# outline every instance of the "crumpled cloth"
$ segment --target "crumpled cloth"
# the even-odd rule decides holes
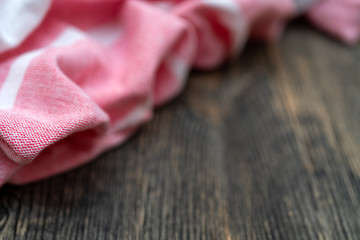
[[[171,0],[161,1],[121,0],[115,1],[93,0],[1,0],[0,5],[0,185],[6,183],[21,184],[45,178],[76,167],[94,158],[104,151],[125,141],[143,123],[151,119],[154,107],[164,103],[178,94],[183,89],[190,67],[208,69],[217,66],[225,59],[239,53],[248,37],[272,41],[279,37],[287,21],[293,17],[304,14],[317,26],[348,44],[356,44],[360,36],[360,0]]]

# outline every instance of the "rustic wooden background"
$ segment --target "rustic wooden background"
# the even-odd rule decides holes
[[[0,190],[0,239],[202,239],[206,240],[213,239],[360,239],[360,46],[350,48],[333,40],[302,23],[295,23],[286,32],[283,38],[277,43],[250,43],[239,58],[213,71],[192,73],[185,91],[180,97],[155,112],[155,118],[125,144],[104,154],[90,164],[65,174],[36,183],[19,187],[7,185]]]

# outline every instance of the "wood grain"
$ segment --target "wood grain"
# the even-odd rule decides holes
[[[291,26],[279,42],[266,44],[252,43],[247,46],[241,57],[213,71],[192,73],[185,91],[180,97],[156,111],[154,119],[144,127],[124,145],[107,152],[91,163],[68,173],[36,183],[18,187],[7,185],[0,190],[0,239],[202,239],[360,239],[360,47],[347,47],[326,37],[302,23],[296,23]]]

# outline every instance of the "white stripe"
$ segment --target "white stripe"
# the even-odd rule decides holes
[[[161,9],[165,11],[169,11],[173,8],[173,4],[169,2],[161,1],[163,2],[156,2],[155,5],[159,7]]]
[[[9,109],[13,107],[15,102],[18,91],[24,79],[25,74],[29,66],[33,59],[39,56],[43,53],[50,47],[58,47],[63,46],[70,45],[85,37],[85,35],[80,31],[74,28],[68,28],[61,33],[48,47],[32,51],[24,54],[18,57],[13,63],[3,84],[0,90],[0,109]]]
[[[56,47],[67,46],[72,44],[86,37],[84,33],[79,30],[75,28],[69,27],[60,34],[57,39],[50,44],[49,47]]]
[[[18,90],[20,87],[25,75],[26,70],[31,61],[36,57],[43,53],[43,49],[30,52],[21,56],[14,61],[10,69],[6,79],[0,90],[0,109],[7,109],[11,108],[14,104]]]
[[[238,10],[239,8],[237,4],[234,0],[204,0],[204,3],[205,5],[220,9],[221,9],[234,14],[238,14]]]
[[[295,0],[296,12],[300,14],[301,13],[305,11],[307,9],[312,5],[314,5],[318,2],[320,1],[318,0]]]
[[[42,21],[46,14],[50,6],[51,2],[50,0],[0,0],[0,53],[15,47],[22,43],[36,28]]]
[[[232,34],[232,40],[233,44],[232,49],[232,53],[235,57],[241,49],[245,43],[248,34],[248,30],[244,18],[243,20],[242,12],[240,7],[235,0],[203,0],[204,4],[213,8],[221,10],[225,12],[225,14],[221,14],[221,20],[223,24],[228,27]]]
[[[149,113],[152,107],[150,99],[149,98],[144,102],[142,103],[137,106],[127,115],[125,117],[121,119],[113,125],[112,130],[113,132],[126,129],[132,127],[134,127],[138,125],[145,120],[145,118]]]
[[[189,67],[186,61],[174,55],[170,56],[166,59],[167,64],[170,69],[170,70],[176,79],[181,84],[179,85],[184,86],[186,82],[188,73],[189,73]]]
[[[103,25],[101,25],[86,32],[89,36],[89,37],[93,39],[97,42],[104,46],[110,46],[115,43],[115,41],[121,37],[122,33],[122,29],[119,23],[115,22],[110,22]]]

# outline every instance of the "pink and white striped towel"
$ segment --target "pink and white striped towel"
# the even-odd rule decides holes
[[[168,0],[164,1],[118,0],[111,1],[97,0],[1,0],[0,5],[0,186],[7,182],[21,184],[45,178],[78,166],[92,159],[103,151],[124,141],[142,124],[152,117],[153,108],[176,96],[186,83],[187,73],[191,67],[206,69],[214,67],[230,56],[238,53],[248,38],[274,39],[279,36],[287,20],[304,12],[313,23],[349,44],[356,44],[360,36],[360,0]]]

